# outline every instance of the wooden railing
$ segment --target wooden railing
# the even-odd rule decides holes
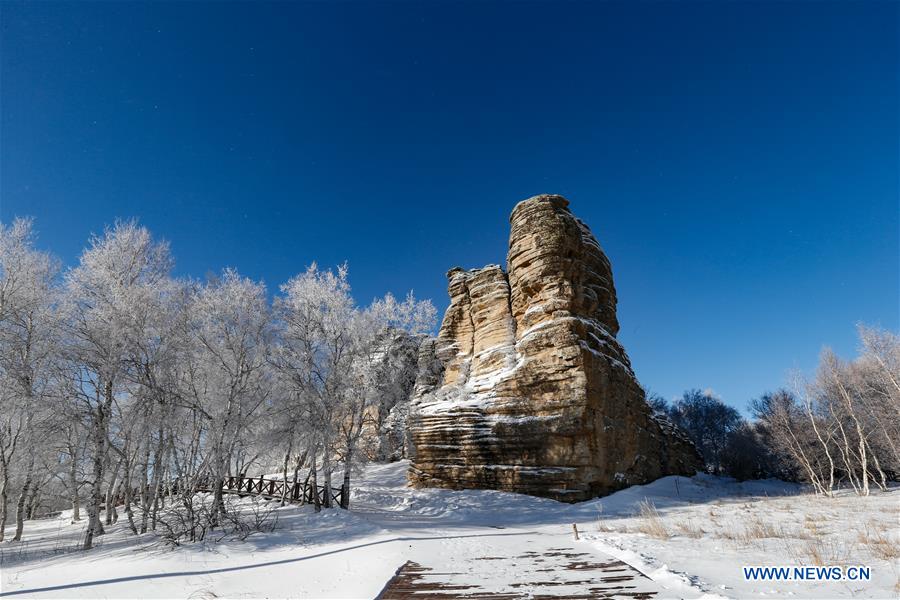
[[[245,496],[257,496],[269,499],[281,499],[284,495],[285,501],[293,503],[314,503],[313,486],[306,482],[297,482],[269,479],[263,477],[253,478],[242,476],[226,476],[222,481],[222,489],[223,493]],[[336,506],[343,506],[344,487],[327,490],[326,486],[315,486],[321,503],[325,504],[325,494],[330,493],[331,499]],[[206,477],[193,484],[193,491],[214,492],[215,488],[212,478]],[[179,482],[175,481],[171,484],[163,487],[164,495],[177,494],[179,490]],[[125,502],[125,492],[121,492],[115,498],[114,505],[119,505]],[[133,502],[140,502],[140,489],[134,489],[131,496]]]
[[[293,483],[289,481],[268,479],[261,476],[257,478],[248,478],[241,476],[226,476],[223,481],[223,492],[241,495],[259,496],[272,499],[280,499],[284,496],[287,501],[294,502],[313,503],[313,485],[302,482]],[[331,500],[339,505],[343,504],[343,488],[336,488],[330,488]],[[325,495],[328,491],[325,486],[316,486],[320,500],[324,502]],[[202,491],[213,491],[212,487],[200,485]]]

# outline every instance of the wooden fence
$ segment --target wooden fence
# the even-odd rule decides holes
[[[283,495],[289,502],[313,503],[313,488],[311,484],[299,481],[293,485],[290,481],[267,479],[261,476],[257,478],[247,478],[240,476],[226,476],[223,481],[223,492],[232,494],[258,496],[271,499],[281,499]],[[339,506],[343,504],[343,488],[336,488],[330,488],[331,500]],[[328,491],[325,486],[316,486],[320,500],[324,502],[325,495]],[[201,486],[202,491],[214,491],[211,487]]]
[[[222,482],[222,493],[244,496],[258,496],[263,498],[280,500],[284,494],[285,501],[293,503],[314,503],[313,486],[306,482],[299,481],[295,483],[288,481],[269,479],[263,477],[253,478],[242,476],[226,476]],[[194,484],[194,491],[214,492],[215,487],[211,478],[207,477]],[[331,487],[330,491],[331,499],[336,506],[343,506],[344,489]],[[178,494],[180,483],[176,481],[162,488],[165,495]],[[325,494],[329,492],[325,486],[315,486],[321,503],[325,503]],[[125,492],[121,492],[115,498],[114,505],[122,505],[125,501]],[[140,500],[140,489],[134,489],[132,493],[132,501],[137,504]]]

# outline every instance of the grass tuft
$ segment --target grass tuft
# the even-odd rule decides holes
[[[666,527],[654,504],[645,498],[639,505],[639,509],[637,515],[639,519],[639,523],[637,527],[637,531],[658,539],[667,539],[671,537],[671,534]]]

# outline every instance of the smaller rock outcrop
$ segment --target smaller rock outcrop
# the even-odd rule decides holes
[[[384,331],[377,342],[378,348],[373,361],[373,379],[377,384],[368,389],[367,412],[361,439],[362,450],[370,460],[393,461],[407,458],[409,443],[407,427],[410,397],[416,378],[419,348],[426,336],[410,334],[404,330],[391,328]]]

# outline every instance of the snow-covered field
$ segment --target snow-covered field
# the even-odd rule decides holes
[[[604,498],[575,505],[493,491],[413,490],[405,487],[405,463],[369,466],[357,485],[351,512],[335,509],[315,515],[309,507],[278,507],[278,530],[244,539],[169,548],[154,535],[130,536],[122,520],[98,540],[98,547],[87,553],[74,551],[84,523],[70,524],[68,516],[27,523],[25,541],[2,544],[0,595],[16,597],[97,598],[204,598],[225,597],[374,598],[403,563],[412,560],[437,572],[453,572],[453,583],[478,584],[482,590],[527,595],[546,592],[525,585],[535,565],[517,558],[575,552],[588,554],[598,561],[619,558],[650,577],[642,585],[665,598],[850,598],[896,598],[900,594],[898,552],[900,545],[900,488],[861,499],[842,494],[833,499],[814,498],[798,486],[775,481],[741,483],[702,475],[691,478],[669,477]],[[872,577],[868,582],[744,581],[742,565],[870,565]],[[555,580],[553,593],[564,597],[579,592],[571,574],[562,569],[541,576]],[[574,541],[571,523],[577,523],[582,539]]]

